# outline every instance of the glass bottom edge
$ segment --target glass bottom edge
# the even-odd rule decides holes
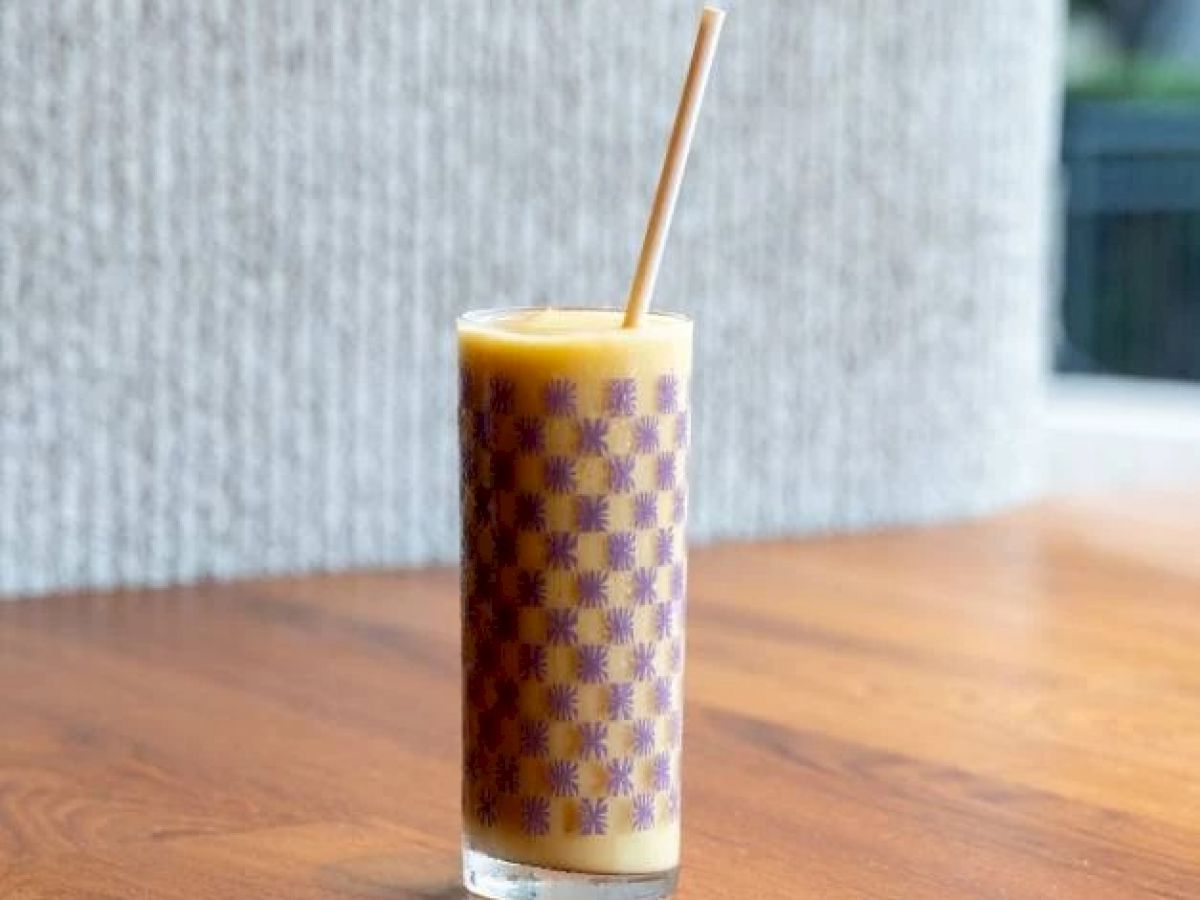
[[[497,900],[611,900],[658,900],[669,897],[675,891],[679,868],[653,873],[601,874],[561,870],[503,860],[463,844],[463,885],[472,895]]]

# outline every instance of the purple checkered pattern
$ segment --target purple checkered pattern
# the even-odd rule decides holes
[[[464,369],[461,374],[462,564],[464,695],[464,814],[471,829],[503,828],[531,836],[566,835],[582,838],[635,833],[669,825],[678,820],[682,662],[684,634],[685,528],[688,425],[686,372],[580,379],[563,376],[535,382],[517,373]]]

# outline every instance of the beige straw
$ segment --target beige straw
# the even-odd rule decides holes
[[[692,139],[707,80],[725,13],[717,8],[707,5],[702,11],[692,56],[660,174],[635,273],[627,301],[623,327],[630,328],[638,326],[650,303]]]

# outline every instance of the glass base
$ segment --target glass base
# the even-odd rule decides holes
[[[473,894],[493,900],[612,900],[659,900],[670,896],[676,887],[678,868],[658,873],[607,875],[564,871],[504,861],[464,845],[463,850],[463,885]]]

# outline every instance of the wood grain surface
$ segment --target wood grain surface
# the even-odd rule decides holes
[[[684,778],[684,898],[1068,898],[1200,897],[1200,494],[1056,501],[989,521],[860,537],[716,547],[695,552],[692,569]],[[458,638],[456,574],[442,571],[324,577],[0,604],[0,898],[447,898],[464,896],[458,885]]]

